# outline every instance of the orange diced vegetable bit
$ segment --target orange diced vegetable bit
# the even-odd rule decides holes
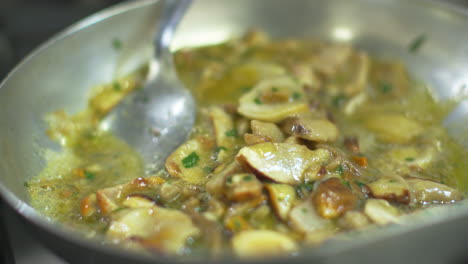
[[[366,168],[368,165],[368,159],[364,156],[354,156],[352,157],[355,162],[360,166],[364,168]]]

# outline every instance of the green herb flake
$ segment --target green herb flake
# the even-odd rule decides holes
[[[195,166],[197,166],[196,165],[200,159],[200,157],[195,153],[197,152],[192,152],[192,153],[188,155],[188,156],[183,159],[182,158],[182,163],[185,168],[191,168]]]
[[[349,181],[345,180],[341,179],[343,180],[341,180],[342,184],[351,189],[351,185]]]
[[[243,178],[244,181],[249,181],[253,180],[253,176],[251,175],[245,175]]]
[[[84,171],[85,178],[89,180],[91,180],[95,179],[95,174],[88,171]]]
[[[404,161],[409,162],[413,162],[415,159],[412,157],[408,157],[404,159],[406,160]]]
[[[427,41],[427,36],[424,34],[422,34],[417,37],[410,43],[408,48],[409,52],[414,53],[418,52],[426,41]]]
[[[366,183],[365,185],[364,183],[359,181],[355,181],[356,184],[361,188],[366,187]]]
[[[218,153],[222,151],[227,151],[228,149],[227,148],[223,146],[220,146],[216,148],[215,152]]]
[[[298,92],[294,92],[292,95],[292,97],[294,100],[298,100],[302,98],[302,94]]]
[[[303,214],[306,214],[307,212],[307,208],[302,208],[301,210]]]
[[[30,186],[28,182],[26,181],[23,183],[24,187],[29,188]]]
[[[233,128],[233,129],[230,130],[225,132],[225,135],[229,137],[237,137],[237,130]]]
[[[239,231],[241,229],[241,225],[239,221],[237,219],[236,221],[235,219],[234,224],[236,231]]]
[[[273,92],[278,92],[278,88],[276,87],[272,87],[271,90]]]
[[[112,87],[114,91],[121,91],[121,87],[120,83],[116,82],[114,82]]]
[[[121,43],[120,39],[114,38],[116,39],[113,39],[112,43],[112,47],[116,50],[120,50],[122,47],[122,41]]]
[[[230,177],[227,179],[227,183],[230,184],[231,184],[233,180],[232,181],[232,177]]]
[[[380,84],[380,88],[382,93],[387,94],[391,92],[393,88],[391,84],[384,82]]]
[[[261,100],[259,98],[255,98],[254,101],[255,104],[260,105],[262,104]]]
[[[344,169],[342,165],[339,165],[337,169],[337,173],[338,172],[340,176],[343,176],[344,172]]]
[[[336,108],[340,107],[345,103],[346,99],[347,99],[345,95],[338,95],[333,97],[332,102],[333,106],[338,107]]]

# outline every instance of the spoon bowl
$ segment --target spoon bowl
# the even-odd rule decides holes
[[[156,36],[154,40],[155,54],[147,80],[142,89],[127,97],[109,114],[103,122],[104,126],[117,136],[125,141],[140,153],[149,170],[157,170],[161,168],[166,157],[189,136],[195,121],[195,101],[189,90],[185,88],[177,75],[171,52],[169,48],[176,28],[187,9],[191,5],[192,0],[165,0],[163,9]]]

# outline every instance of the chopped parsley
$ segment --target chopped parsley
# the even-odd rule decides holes
[[[408,48],[409,52],[414,53],[418,52],[421,48],[424,43],[426,42],[427,38],[428,37],[424,34],[422,34],[417,37],[410,43]]]
[[[244,181],[249,181],[253,180],[253,176],[251,175],[245,175],[243,178]]]
[[[213,171],[213,169],[209,167],[204,167],[203,170],[205,173],[212,173]]]
[[[297,185],[297,187],[295,188],[300,189],[305,189],[310,192],[311,191],[313,190],[313,183],[302,183],[304,184]]]
[[[339,165],[337,169],[337,171],[341,177],[344,173],[344,169],[342,165]]]
[[[302,95],[302,94],[298,92],[294,92],[292,95],[292,97],[294,100],[298,100],[301,99]]]
[[[351,189],[351,185],[349,181],[343,179],[341,180],[342,184]]]
[[[223,146],[220,146],[216,148],[215,152],[218,153],[223,150],[223,151],[227,151],[228,149],[227,148]]]
[[[93,180],[95,178],[95,174],[88,171],[84,171],[85,178],[89,180]]]
[[[254,101],[255,104],[260,105],[262,104],[261,100],[259,98],[255,98]]]
[[[116,91],[121,91],[121,87],[120,83],[116,82],[114,83],[113,84],[113,89]]]
[[[384,82],[380,84],[380,88],[382,93],[386,94],[392,91],[393,88],[391,84]]]
[[[243,86],[245,87],[241,87],[241,91],[244,93],[248,92],[253,88],[249,86]]]
[[[272,87],[271,90],[273,92],[278,92],[278,88],[276,87]]]
[[[229,137],[237,137],[237,132],[235,128],[234,128],[230,130],[225,132],[225,135]]]
[[[408,157],[404,159],[406,160],[404,161],[411,162],[415,160],[413,157]]]
[[[363,182],[357,181],[354,182],[361,188],[365,187],[366,186]]]
[[[122,47],[122,43],[119,39],[115,38],[112,42],[112,47],[116,50],[120,50]]]
[[[23,185],[25,186],[23,187],[29,188],[30,186],[28,182],[26,180]]]
[[[196,165],[200,159],[200,157],[195,153],[197,152],[192,152],[192,153],[188,155],[188,156],[183,159],[182,158],[182,163],[185,168],[191,168],[195,166],[197,166]]]
[[[336,107],[338,108],[339,107],[343,105],[346,100],[347,99],[345,95],[336,95],[338,96],[334,96],[332,100],[332,104]]]
[[[302,208],[301,210],[303,214],[306,214],[307,212],[307,208]]]

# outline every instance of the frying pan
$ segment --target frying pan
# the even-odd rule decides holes
[[[152,52],[151,42],[160,13],[161,2],[146,0],[123,3],[98,13],[70,27],[38,48],[17,66],[0,85],[0,194],[17,215],[26,228],[57,254],[72,263],[169,263],[178,261],[161,256],[143,256],[85,238],[79,233],[57,223],[53,223],[30,207],[24,182],[38,174],[45,167],[44,149],[60,150],[59,146],[46,137],[44,115],[59,108],[72,113],[84,108],[91,87],[130,72],[150,60]],[[440,2],[417,0],[289,0],[201,0],[195,2],[184,18],[177,32],[172,46],[174,50],[183,47],[217,43],[241,34],[251,28],[263,29],[275,38],[294,37],[308,37],[350,43],[377,56],[397,58],[406,63],[414,76],[428,84],[438,101],[468,95],[468,14],[466,10]],[[305,255],[288,259],[289,263],[370,263],[461,263],[468,258],[468,204],[461,203],[457,206],[438,208],[426,217],[413,218],[398,226],[390,226],[355,236],[342,236],[322,246],[306,250]],[[462,101],[443,123],[457,142],[467,148],[468,144],[468,102]],[[408,52],[408,44],[422,34],[427,40],[417,53]],[[257,260],[257,262],[280,263],[286,259]],[[117,41],[123,44],[118,51],[111,45]],[[236,262],[232,259],[220,259],[225,263]]]

